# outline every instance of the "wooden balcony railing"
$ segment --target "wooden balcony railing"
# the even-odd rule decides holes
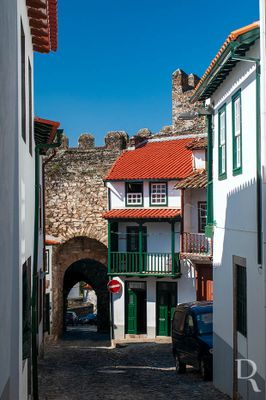
[[[187,253],[212,256],[212,239],[205,236],[204,233],[188,233],[184,232],[182,235],[182,253]]]
[[[180,271],[179,260],[179,253],[175,253],[174,259],[172,263],[172,253],[144,253],[140,254],[139,252],[111,252],[109,262],[109,272],[108,270],[109,275],[141,275],[141,276],[145,275],[160,276],[164,275],[171,276],[177,275]]]

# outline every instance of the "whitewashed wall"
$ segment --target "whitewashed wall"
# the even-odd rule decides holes
[[[110,190],[111,197],[110,198],[111,209],[120,209],[126,207],[125,198],[125,182],[107,182],[107,186]],[[174,187],[177,181],[167,181],[168,189],[168,206],[175,208],[181,208],[181,197],[180,190],[175,190]],[[144,181],[143,188],[144,202],[143,207],[150,208],[149,191],[149,181]],[[136,209],[141,206],[136,205]],[[157,206],[152,206],[155,207]]]
[[[206,201],[206,189],[188,189],[184,190],[184,212],[183,216],[184,220],[184,232],[194,233],[198,233],[198,202],[205,201]]]
[[[206,169],[206,151],[204,150],[198,149],[200,150],[195,150],[192,152],[193,168],[196,169]]]
[[[0,314],[2,319],[0,330],[1,341],[0,346],[0,398],[15,399],[27,399],[27,362],[22,362],[22,265],[29,257],[33,258],[34,197],[34,156],[30,156],[28,146],[24,144],[21,135],[21,126],[20,91],[21,87],[20,66],[20,26],[22,18],[24,27],[26,43],[26,104],[28,104],[28,56],[33,62],[31,40],[25,4],[25,0],[3,0],[1,4],[0,23],[0,53],[1,65],[0,74],[1,88],[0,111],[0,135],[1,139],[0,154],[0,182],[1,186],[0,197],[1,208],[0,213],[1,226],[0,235],[1,264],[0,275]]]
[[[215,131],[213,148],[214,204],[214,219],[216,223],[214,235],[214,254],[213,258],[214,270],[214,341],[215,345],[214,360],[214,382],[217,387],[228,394],[232,394],[232,319],[233,289],[232,285],[233,271],[232,255],[245,258],[247,265],[247,294],[248,308],[247,313],[248,335],[247,339],[239,334],[238,351],[243,357],[247,357],[257,363],[258,371],[258,379],[260,383],[264,381],[265,371],[265,316],[263,303],[264,293],[264,287],[262,271],[257,264],[256,255],[257,244],[256,225],[256,123],[256,94],[255,71],[254,63],[240,62],[233,70],[216,92],[212,99],[215,108],[214,127]],[[241,87],[242,125],[242,157],[243,173],[237,176],[232,176],[232,106],[231,97]],[[218,109],[226,103],[227,153],[227,179],[218,181]],[[252,57],[259,57],[259,42],[247,54]],[[248,398],[247,386],[239,388],[244,399]]]
[[[171,252],[171,224],[167,222],[149,222],[142,225],[147,227],[147,252],[160,252],[164,253]],[[123,252],[127,252],[127,243],[126,236],[127,226],[139,226],[135,223],[131,222],[119,222],[118,226],[119,236],[119,251]],[[175,225],[175,251],[178,252],[180,251],[180,223],[176,222]]]

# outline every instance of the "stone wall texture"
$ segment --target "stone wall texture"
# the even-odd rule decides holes
[[[108,134],[108,144],[104,147],[93,147],[94,138],[89,133],[87,137],[83,134],[80,138],[78,148],[67,148],[66,139],[63,140],[64,146],[58,150],[57,155],[47,163],[45,169],[46,217],[46,234],[51,235],[58,238],[64,242],[74,237],[81,236],[89,237],[98,240],[107,245],[107,236],[106,221],[102,218],[102,214],[107,210],[107,190],[104,184],[103,179],[114,162],[122,152],[127,138],[125,133],[116,134],[114,140],[111,140],[112,135]]]
[[[178,133],[182,134],[191,133],[203,133],[206,131],[205,126],[205,117],[198,117],[192,120],[180,120],[179,117],[180,114],[186,112],[190,112],[194,110],[199,107],[202,107],[202,103],[198,102],[194,104],[190,104],[190,99],[196,86],[199,81],[199,77],[194,74],[187,75],[185,72],[178,68],[172,75],[172,125],[173,133]]]

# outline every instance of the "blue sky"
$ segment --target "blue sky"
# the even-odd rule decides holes
[[[171,75],[177,68],[181,68],[186,72],[202,75],[228,35],[231,31],[255,21],[259,18],[259,0],[224,0],[220,2],[212,0],[59,0],[59,33],[58,52],[47,55],[35,54],[35,114],[44,118],[60,121],[70,141],[70,146],[76,146],[79,134],[89,132],[95,135],[96,145],[103,145],[103,138],[109,130],[125,130],[132,136],[141,128],[146,127],[156,133],[162,126],[171,124]]]

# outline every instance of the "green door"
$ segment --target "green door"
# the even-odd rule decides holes
[[[168,336],[168,308],[167,306],[159,305],[158,308],[158,335],[161,336]]]
[[[171,336],[171,323],[174,312],[177,302],[177,286],[176,282],[158,282],[157,285],[157,336]]]
[[[128,287],[127,298],[128,296],[127,307],[127,332],[130,334],[136,334],[137,332],[137,296],[135,292],[129,288]]]

